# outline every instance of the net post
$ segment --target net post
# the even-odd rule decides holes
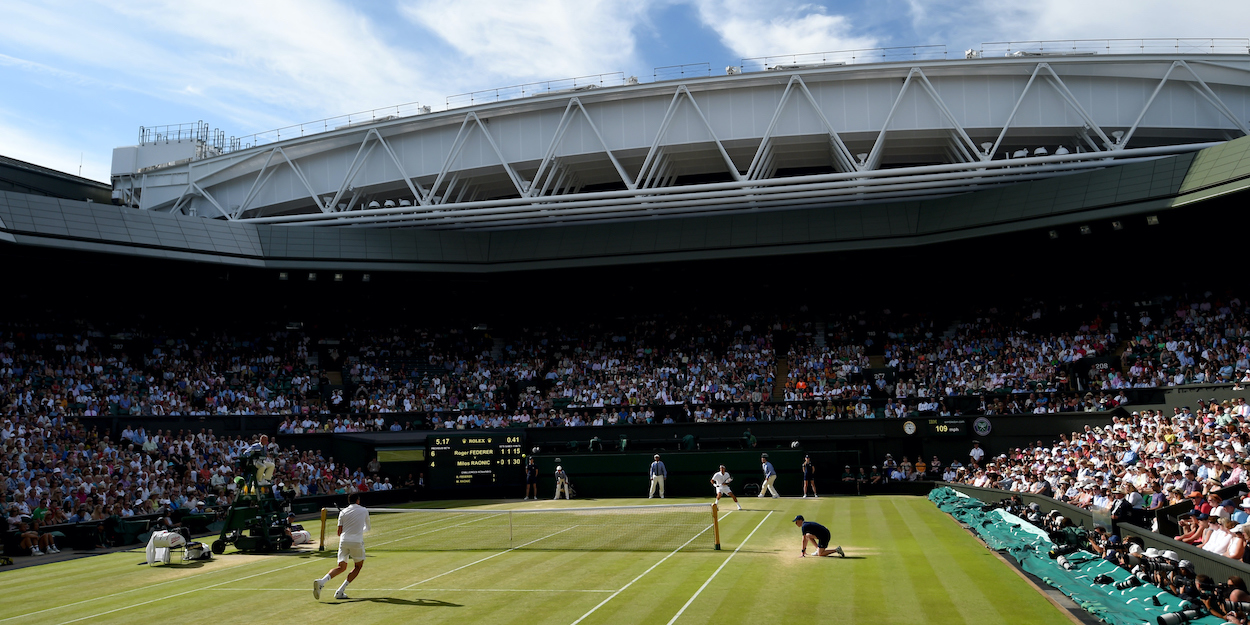
[[[327,509],[323,507],[321,510],[321,515],[320,519],[321,523],[320,540],[318,550],[324,552],[325,533],[327,521]]]
[[[718,517],[718,505],[714,503],[711,505],[712,511],[712,521],[714,536],[714,550],[721,550]]]

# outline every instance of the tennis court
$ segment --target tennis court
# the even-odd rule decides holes
[[[709,513],[685,530],[685,544],[674,547],[666,537],[662,549],[639,545],[627,532],[647,533],[646,514],[632,514],[628,523],[607,522],[589,513],[585,523],[550,522],[551,532],[598,541],[606,533],[631,550],[580,548],[570,542],[528,545],[519,538],[507,548],[462,549],[484,539],[474,534],[474,524],[497,534],[506,516],[525,538],[544,525],[541,515],[476,515],[450,519],[420,514],[377,514],[366,543],[370,555],[359,579],[349,587],[350,601],[331,598],[342,577],[333,580],[319,602],[312,598],[311,582],[334,565],[334,541],[324,550],[265,556],[227,553],[210,562],[164,567],[137,566],[144,554],[137,550],[0,573],[5,601],[0,602],[0,623],[268,622],[313,623],[331,622],[378,623],[418,618],[422,623],[856,623],[1071,623],[1068,617],[923,497],[832,497],[817,499],[744,499],[741,513],[730,502],[720,514],[721,551],[712,550]],[[798,559],[798,530],[790,520],[798,513],[828,526],[849,557]],[[539,508],[648,505],[648,500],[476,503],[470,510],[523,510]],[[668,500],[662,503],[710,503],[710,499]],[[462,523],[452,532],[421,533]],[[419,542],[434,534],[442,537],[431,546]]]

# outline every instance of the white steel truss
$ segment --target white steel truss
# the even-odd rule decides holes
[[[775,210],[805,206],[943,196],[992,185],[1042,178],[1124,162],[1186,152],[1213,145],[1209,138],[1181,144],[1129,146],[1168,82],[1184,84],[1243,135],[1250,135],[1250,126],[1222,99],[1186,59],[1169,59],[1158,81],[1128,129],[1110,134],[1090,113],[1049,61],[1028,64],[1028,78],[1005,119],[987,136],[983,127],[976,132],[985,142],[979,145],[948,105],[923,66],[900,67],[902,81],[869,146],[862,136],[854,141],[867,152],[855,157],[845,129],[835,127],[801,71],[789,76],[763,131],[744,153],[742,138],[729,147],[687,84],[676,84],[645,153],[626,154],[611,144],[587,107],[597,105],[584,94],[568,97],[553,131],[546,134],[540,160],[523,163],[509,161],[490,125],[475,109],[465,112],[437,172],[416,174],[390,143],[397,132],[388,121],[364,128],[347,144],[356,146],[336,185],[319,193],[300,165],[302,159],[345,146],[343,140],[321,146],[308,137],[261,148],[246,154],[222,157],[222,166],[187,163],[188,176],[180,191],[154,208],[182,213],[200,197],[222,217],[256,222],[368,227],[505,228],[710,211]],[[994,159],[1017,124],[1022,105],[1044,83],[1082,121],[1071,129],[1075,150],[1068,154]],[[883,158],[891,148],[891,129],[906,98],[911,94],[942,122],[931,130],[946,134],[945,163],[882,169]],[[830,172],[777,178],[779,126],[797,106],[813,114],[828,142]],[[357,187],[355,182],[374,154],[379,152],[394,165],[412,203],[376,208],[364,206],[377,191]],[[487,154],[493,154],[514,195],[481,199],[472,174],[456,166],[468,142],[479,134]],[[277,216],[263,214],[262,195],[284,163],[317,211]],[[251,177],[241,201],[227,209],[211,192],[215,184],[240,178],[223,172],[233,166]],[[679,178],[689,173],[683,154],[701,148],[703,173],[728,174],[727,181],[679,185]],[[693,126],[709,138],[701,142],[687,139],[680,150],[665,140],[684,106]],[[583,144],[576,163],[561,155],[562,144],[575,123],[588,127],[592,152]],[[618,190],[585,192],[585,159],[598,156],[598,188],[603,188],[602,172],[613,171]],[[288,207],[303,199],[287,195],[280,200]],[[731,150],[743,161],[751,163],[740,172]],[[1220,64],[1219,71],[1249,71]],[[724,171],[707,170],[719,160]],[[299,143],[298,157],[287,151]]]
[[[684,101],[693,107],[699,119],[711,138],[732,177],[736,180],[742,180],[742,176],[713,129],[706,116],[685,84],[678,86],[669,105],[635,182],[633,187],[653,188],[661,185],[659,181],[674,177],[675,173],[668,171],[670,164],[664,156],[662,142],[672,122],[679,105]]]
[[[801,76],[792,75],[784,90],[746,175],[747,179],[755,180],[767,177],[763,173],[772,171],[773,148],[772,137],[777,125],[796,86],[817,116],[828,134],[835,163],[840,171],[853,171],[858,170],[850,151],[817,103]]]

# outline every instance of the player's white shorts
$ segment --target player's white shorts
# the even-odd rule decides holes
[[[340,542],[338,549],[338,562],[346,562],[349,558],[354,562],[362,562],[366,557],[364,546],[362,542]]]
[[[718,493],[724,495],[729,495],[733,493],[730,487],[726,485],[721,485],[723,486],[714,487]]]

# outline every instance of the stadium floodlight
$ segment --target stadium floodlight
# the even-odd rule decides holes
[[[1055,153],[1057,155],[1064,155],[1069,154],[1069,150],[1064,146],[1061,145],[1056,148]]]
[[[742,68],[739,66],[727,66],[725,69],[725,75],[738,75],[742,73]]]
[[[278,277],[279,281],[287,281],[289,278],[288,272],[279,272]]]
[[[631,75],[625,80],[625,85],[630,86],[638,85],[639,81],[638,77]]]
[[[1027,158],[1029,154],[1027,149],[1020,149],[1013,154],[1013,158]]]
[[[1055,230],[1050,230],[1048,233],[1050,239],[1058,239],[1059,237],[1059,233]]]
[[[1115,130],[1112,134],[1115,140],[1115,145],[1119,145],[1121,142],[1125,133],[1121,130]]]
[[[335,282],[342,282],[344,278],[344,274],[336,272],[333,277]]]
[[[362,275],[362,282],[366,283],[371,281],[371,276],[369,273],[365,273],[363,274]]]
[[[1159,220],[1157,215],[1150,215],[1146,217],[1146,221],[1147,225],[1154,226],[1159,225]]]
[[[980,144],[983,153],[988,155],[993,146],[993,142],[985,142]]]
[[[375,200],[374,200],[370,202],[369,201],[368,208],[373,209],[381,208],[381,206],[379,202]]]
[[[1122,222],[1117,220],[1118,221],[1113,221],[1111,224],[1113,229],[1118,231],[1123,229],[1123,225]]]
[[[1088,235],[1092,233],[1091,227],[1087,225],[1080,225],[1080,233],[1083,235]]]
[[[307,274],[307,280],[310,282],[315,282],[317,279],[317,273],[313,272],[311,272]]]
[[[399,203],[400,206],[412,206],[412,202],[410,200],[406,199],[401,199]]]
[[[1048,150],[1044,147],[1039,147],[1034,150],[1034,156],[1044,156],[1048,155]]]
[[[389,199],[385,201],[383,206],[386,208],[392,208],[396,207],[396,204],[394,200]]]

